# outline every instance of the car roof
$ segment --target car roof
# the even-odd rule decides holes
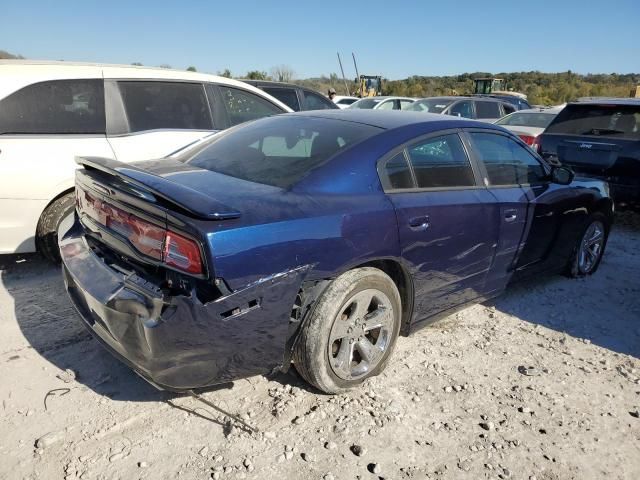
[[[438,96],[426,97],[418,99],[417,101],[426,100],[439,99],[452,101],[461,100],[479,100],[479,96],[481,98],[481,101],[487,101],[501,103],[509,103],[502,99],[494,97],[484,96],[480,96],[481,95],[476,96],[458,95],[444,95],[442,96]]]
[[[546,108],[535,108],[518,110],[509,115],[513,115],[513,113],[526,113],[524,114],[535,113],[556,114],[560,112],[564,107],[550,107]]]
[[[363,100],[370,99],[376,100],[397,99],[401,99],[414,101],[416,100],[415,98],[400,96],[372,96],[370,97],[365,97],[359,98],[359,100]]]
[[[383,129],[392,129],[415,125],[419,125],[432,124],[435,128],[439,122],[443,128],[456,128],[461,127],[482,128],[486,127],[500,130],[501,128],[488,123],[469,119],[462,119],[459,117],[428,113],[408,111],[395,111],[360,109],[345,109],[343,110],[322,110],[302,112],[296,112],[288,115],[304,116],[308,117],[325,118],[365,124]]]
[[[221,76],[198,72],[157,67],[151,67],[127,65],[57,61],[25,60],[12,60],[0,60],[0,75],[4,79],[0,86],[0,98],[34,82],[55,80],[78,79],[134,79],[138,80],[151,79],[202,82],[212,82],[222,85],[231,86],[245,89],[263,96],[267,95],[268,99],[288,112],[292,110],[283,103],[257,88],[240,81]]]
[[[608,97],[580,97],[577,101],[573,102],[569,102],[568,105],[574,105],[579,104],[581,105],[586,104],[601,105],[605,104],[610,105],[631,105],[635,106],[640,105],[640,98],[630,98]]]

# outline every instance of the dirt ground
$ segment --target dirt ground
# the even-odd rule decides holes
[[[0,478],[83,479],[237,479],[405,479],[640,479],[640,216],[620,215],[600,270],[591,278],[572,280],[555,276],[516,286],[490,304],[474,306],[400,341],[386,372],[349,394],[331,397],[310,390],[293,371],[270,379],[255,377],[202,394],[224,410],[241,416],[260,432],[250,433],[192,397],[158,392],[107,353],[82,327],[64,292],[60,272],[34,256],[0,257],[0,396],[2,403],[0,430]],[[71,368],[76,378],[64,373]]]

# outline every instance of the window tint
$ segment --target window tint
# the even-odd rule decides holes
[[[500,125],[521,126],[525,126],[541,128],[546,128],[555,116],[553,113],[547,113],[539,112],[535,113],[519,112],[512,115],[504,117],[495,123]]]
[[[300,106],[296,91],[290,88],[278,88],[266,87],[262,89],[267,93],[285,104],[295,111],[300,111]]]
[[[413,146],[408,149],[409,156],[419,188],[452,187],[475,186],[475,181],[472,169],[460,139],[456,133],[432,138]]]
[[[249,123],[231,131],[214,136],[209,143],[196,153],[190,153],[181,160],[198,167],[248,181],[286,188],[293,185],[310,172],[322,165],[338,152],[380,131],[377,127],[362,124],[332,120],[323,118],[275,116]]]
[[[537,183],[546,179],[546,172],[541,164],[527,149],[508,137],[501,135],[487,133],[471,132],[470,136],[478,156],[484,164],[487,171],[488,180],[491,185],[509,185]]]
[[[223,98],[223,102],[228,113],[229,121],[231,126],[251,120],[275,114],[284,113],[281,109],[267,100],[247,91],[230,87],[220,86],[219,89]]]
[[[333,109],[334,105],[330,101],[318,94],[312,93],[313,92],[304,91],[305,110],[310,110]]]
[[[470,101],[463,101],[453,105],[449,111],[450,115],[462,117],[467,118],[473,118],[473,114],[472,105]]]
[[[401,152],[385,162],[381,176],[381,181],[385,190],[394,189],[402,189],[413,188],[414,186],[413,180],[411,174],[404,152]]]
[[[545,133],[553,133],[579,135],[602,136],[617,138],[640,140],[640,105],[620,105],[572,104],[566,106],[556,117],[547,129]]]
[[[514,113],[516,109],[515,110],[515,106],[508,104],[503,104],[503,110],[504,108],[505,115],[512,113]]]
[[[135,132],[158,129],[182,129],[211,130],[213,127],[209,108],[202,84],[191,83],[148,81],[123,81],[118,83],[122,95],[131,133]]]
[[[483,101],[475,101],[476,111],[476,118],[499,118],[502,116],[500,112],[499,103],[495,102]]]
[[[104,91],[103,80],[95,80],[61,80],[44,82],[30,85],[8,96],[0,102],[0,133],[51,134],[82,134],[105,133]]]

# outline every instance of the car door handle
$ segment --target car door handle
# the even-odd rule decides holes
[[[430,225],[429,216],[421,216],[419,217],[414,217],[409,220],[409,225],[411,229],[416,231],[427,230]]]
[[[514,209],[504,210],[504,218],[505,222],[510,223],[516,220],[517,218],[517,211]]]

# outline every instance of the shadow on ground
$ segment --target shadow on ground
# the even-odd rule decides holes
[[[599,270],[594,275],[580,279],[567,279],[561,276],[552,276],[535,279],[511,286],[503,295],[490,302],[496,309],[517,317],[524,321],[566,333],[571,336],[588,340],[594,344],[612,351],[640,358],[640,215],[627,213],[616,216],[616,223]]]

